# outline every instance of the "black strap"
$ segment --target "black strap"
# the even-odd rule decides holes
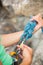
[[[12,65],[19,65],[18,61],[14,62],[13,63]]]

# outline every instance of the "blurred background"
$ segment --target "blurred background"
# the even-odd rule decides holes
[[[10,33],[22,30],[24,29],[24,27],[28,21],[30,16],[33,15],[35,15],[39,13],[43,13],[43,0],[0,0],[0,34]]]
[[[39,14],[37,13],[42,13],[43,15],[43,0],[0,0],[0,34],[6,34],[16,32],[24,29],[24,27],[27,23],[28,22],[31,15],[33,16]],[[25,43],[32,43],[31,46],[35,51],[33,57],[32,65],[43,65],[43,36],[42,32],[38,31],[35,35],[33,35],[32,41],[29,42],[29,41]],[[14,44],[13,46],[6,48],[6,49],[9,54],[10,51],[14,51]]]

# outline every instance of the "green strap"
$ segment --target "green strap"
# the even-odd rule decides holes
[[[2,36],[0,34],[0,61],[1,61],[3,65],[12,65],[13,60],[11,56],[7,54],[4,47],[1,43],[2,39]]]

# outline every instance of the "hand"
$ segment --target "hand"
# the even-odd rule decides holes
[[[20,64],[22,65],[26,64],[24,65],[26,65],[31,63],[32,59],[32,49],[29,47],[23,44],[21,48],[23,52],[22,51],[22,56],[23,62]],[[22,64],[22,63],[23,63],[24,64]]]
[[[26,40],[27,40],[32,37],[32,32],[34,35],[34,33],[42,27],[43,27],[43,20],[41,14],[37,14],[39,15],[34,16],[29,20],[30,24],[27,24],[24,28],[24,33],[22,37],[26,38]],[[37,24],[35,28],[34,29],[34,25],[33,26],[34,30],[33,32],[33,28],[32,30],[30,25],[31,24],[34,24],[32,23],[30,22],[32,21],[33,23],[34,20],[37,21]]]
[[[40,29],[42,26],[43,28],[43,20],[41,14],[37,14],[39,15],[33,16],[32,20],[36,20],[38,23],[36,27],[35,28],[33,33]]]

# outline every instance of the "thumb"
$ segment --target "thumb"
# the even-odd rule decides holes
[[[24,47],[24,44],[20,44],[22,45],[17,45],[17,48],[21,48],[23,51]]]

